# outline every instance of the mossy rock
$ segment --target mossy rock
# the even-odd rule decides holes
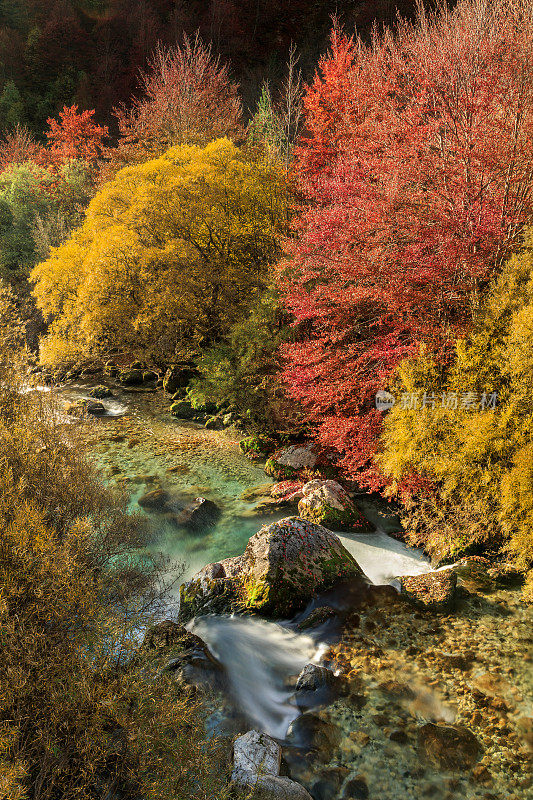
[[[301,444],[297,445],[292,445],[277,450],[270,456],[265,465],[265,473],[278,481],[296,479],[302,472],[312,470],[315,468],[318,458],[317,453],[313,445],[307,444]]]
[[[112,390],[105,386],[96,386],[89,392],[90,396],[98,399],[102,399],[114,396],[113,395]]]
[[[334,531],[356,530],[361,531],[373,530],[345,490],[337,481],[316,479],[304,485],[302,490],[304,495],[298,505],[299,514],[303,518]]]
[[[192,420],[197,414],[196,410],[192,406],[190,402],[186,400],[181,400],[174,403],[170,406],[170,413],[174,416],[180,419],[188,420]]]
[[[274,618],[288,618],[304,607],[316,593],[330,588],[340,581],[358,578],[364,585],[365,579],[361,570],[349,552],[345,549],[337,536],[324,528],[297,517],[290,517],[264,527],[250,539],[243,555],[208,565],[181,589],[180,619],[186,621],[198,614],[213,613],[254,613]]]
[[[278,481],[294,479],[298,477],[299,471],[296,469],[289,466],[283,466],[278,464],[275,459],[271,457],[266,462],[264,470],[267,475],[274,478]]]

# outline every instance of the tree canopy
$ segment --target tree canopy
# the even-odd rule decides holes
[[[441,558],[477,546],[503,544],[520,568],[526,568],[533,560],[533,231],[526,232],[523,249],[508,261],[479,312],[471,335],[458,340],[452,362],[445,366],[427,352],[400,364],[394,395],[398,400],[385,419],[381,461],[384,471],[392,480],[391,490],[402,495],[409,511],[406,520],[412,543],[424,545]],[[402,398],[416,396],[417,401],[402,402]]]
[[[520,231],[533,212],[533,72],[531,3],[503,0],[493,3],[469,0],[451,11],[442,6],[436,14],[420,14],[416,24],[401,23],[398,31],[377,35],[369,48],[335,30],[330,53],[320,62],[320,68],[304,99],[306,132],[296,153],[296,166],[309,204],[298,221],[298,241],[290,251],[283,279],[287,307],[306,332],[286,349],[286,382],[290,395],[304,406],[323,444],[334,447],[343,457],[342,463],[351,476],[373,489],[384,484],[374,458],[379,437],[381,414],[374,406],[375,391],[385,388],[399,362],[425,342],[440,358],[447,358],[456,337],[468,330],[479,295],[505,258],[519,243]]]
[[[32,274],[37,301],[45,316],[53,321],[40,353],[45,364],[116,345],[172,356],[177,345],[217,340],[247,307],[256,289],[264,283],[269,264],[278,256],[279,238],[288,218],[283,180],[272,165],[249,161],[242,152],[225,138],[203,147],[174,147],[157,159],[121,170],[113,181],[105,184],[89,206],[84,224]]]

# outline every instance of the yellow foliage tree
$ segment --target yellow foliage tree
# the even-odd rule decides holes
[[[403,362],[398,369],[397,393],[419,398],[419,408],[409,408],[410,403],[397,403],[387,416],[384,424],[382,466],[392,481],[392,492],[415,487],[408,502],[407,527],[412,542],[425,544],[437,556],[452,556],[475,545],[502,546],[519,568],[526,570],[533,562],[533,233],[530,229],[526,234],[523,250],[511,258],[492,288],[469,337],[457,342],[455,359],[451,368],[439,365],[423,352],[418,359]],[[420,407],[424,391],[426,404]],[[434,394],[435,404],[427,401]],[[498,401],[492,408],[495,393]]]
[[[211,342],[224,333],[246,309],[255,291],[262,286],[270,264],[278,252],[278,242],[287,220],[286,194],[283,179],[272,164],[251,161],[227,139],[220,139],[202,148],[181,146],[170,149],[162,157],[121,170],[114,180],[105,185],[89,206],[85,222],[64,245],[54,250],[48,260],[36,267],[32,275],[37,301],[45,316],[52,321],[49,336],[42,342],[41,359],[46,365],[83,354],[93,354],[115,345],[169,357],[182,342]]]

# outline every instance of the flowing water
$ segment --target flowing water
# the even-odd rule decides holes
[[[323,649],[312,636],[297,633],[283,625],[252,618],[213,616],[197,618],[188,627],[208,644],[210,650],[224,666],[228,682],[229,692],[236,706],[253,727],[281,740],[285,738],[289,725],[300,713],[287,686],[288,679],[301,671],[307,663],[319,663]]]

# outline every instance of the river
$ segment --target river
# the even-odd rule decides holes
[[[476,655],[467,678],[475,683],[488,671],[506,679],[505,702],[517,695],[515,719],[532,717],[526,691],[531,682],[526,653],[531,615],[525,612],[515,594],[505,592],[494,601],[467,600],[460,618],[429,619],[400,607],[388,615],[371,607],[352,617],[335,657],[358,689],[325,710],[301,716],[294,699],[294,676],[309,662],[319,663],[328,647],[339,640],[340,630],[330,623],[302,635],[293,621],[274,623],[255,618],[207,617],[194,620],[189,627],[202,637],[226,670],[229,701],[246,723],[283,741],[299,719],[319,725],[321,746],[317,749],[289,745],[284,751],[292,776],[304,784],[318,800],[341,798],[414,799],[419,797],[452,798],[525,798],[527,793],[510,794],[518,756],[494,732],[494,717],[475,718],[475,702],[465,698],[465,666],[450,671],[438,661],[473,649]],[[207,563],[242,553],[251,534],[286,514],[262,516],[255,513],[250,491],[271,482],[260,466],[240,454],[236,431],[218,432],[172,418],[168,411],[168,400],[159,393],[113,389],[113,398],[103,401],[108,414],[90,419],[86,432],[92,455],[107,481],[127,491],[131,509],[139,511],[138,498],[152,490],[162,488],[179,507],[200,495],[216,503],[221,512],[217,524],[194,533],[177,527],[163,514],[149,514],[154,534],[151,547],[180,563],[181,580],[187,579]],[[417,735],[423,722],[442,723],[467,722],[498,763],[492,779],[496,794],[490,792],[482,781],[420,763]],[[377,529],[371,534],[339,534],[344,546],[351,552],[372,584],[394,583],[395,576],[431,571],[427,558]],[[62,386],[60,396],[74,400],[88,397],[88,386]],[[390,693],[388,686],[398,685],[408,700]],[[219,718],[212,730],[220,733]],[[512,642],[507,649],[501,643]]]

